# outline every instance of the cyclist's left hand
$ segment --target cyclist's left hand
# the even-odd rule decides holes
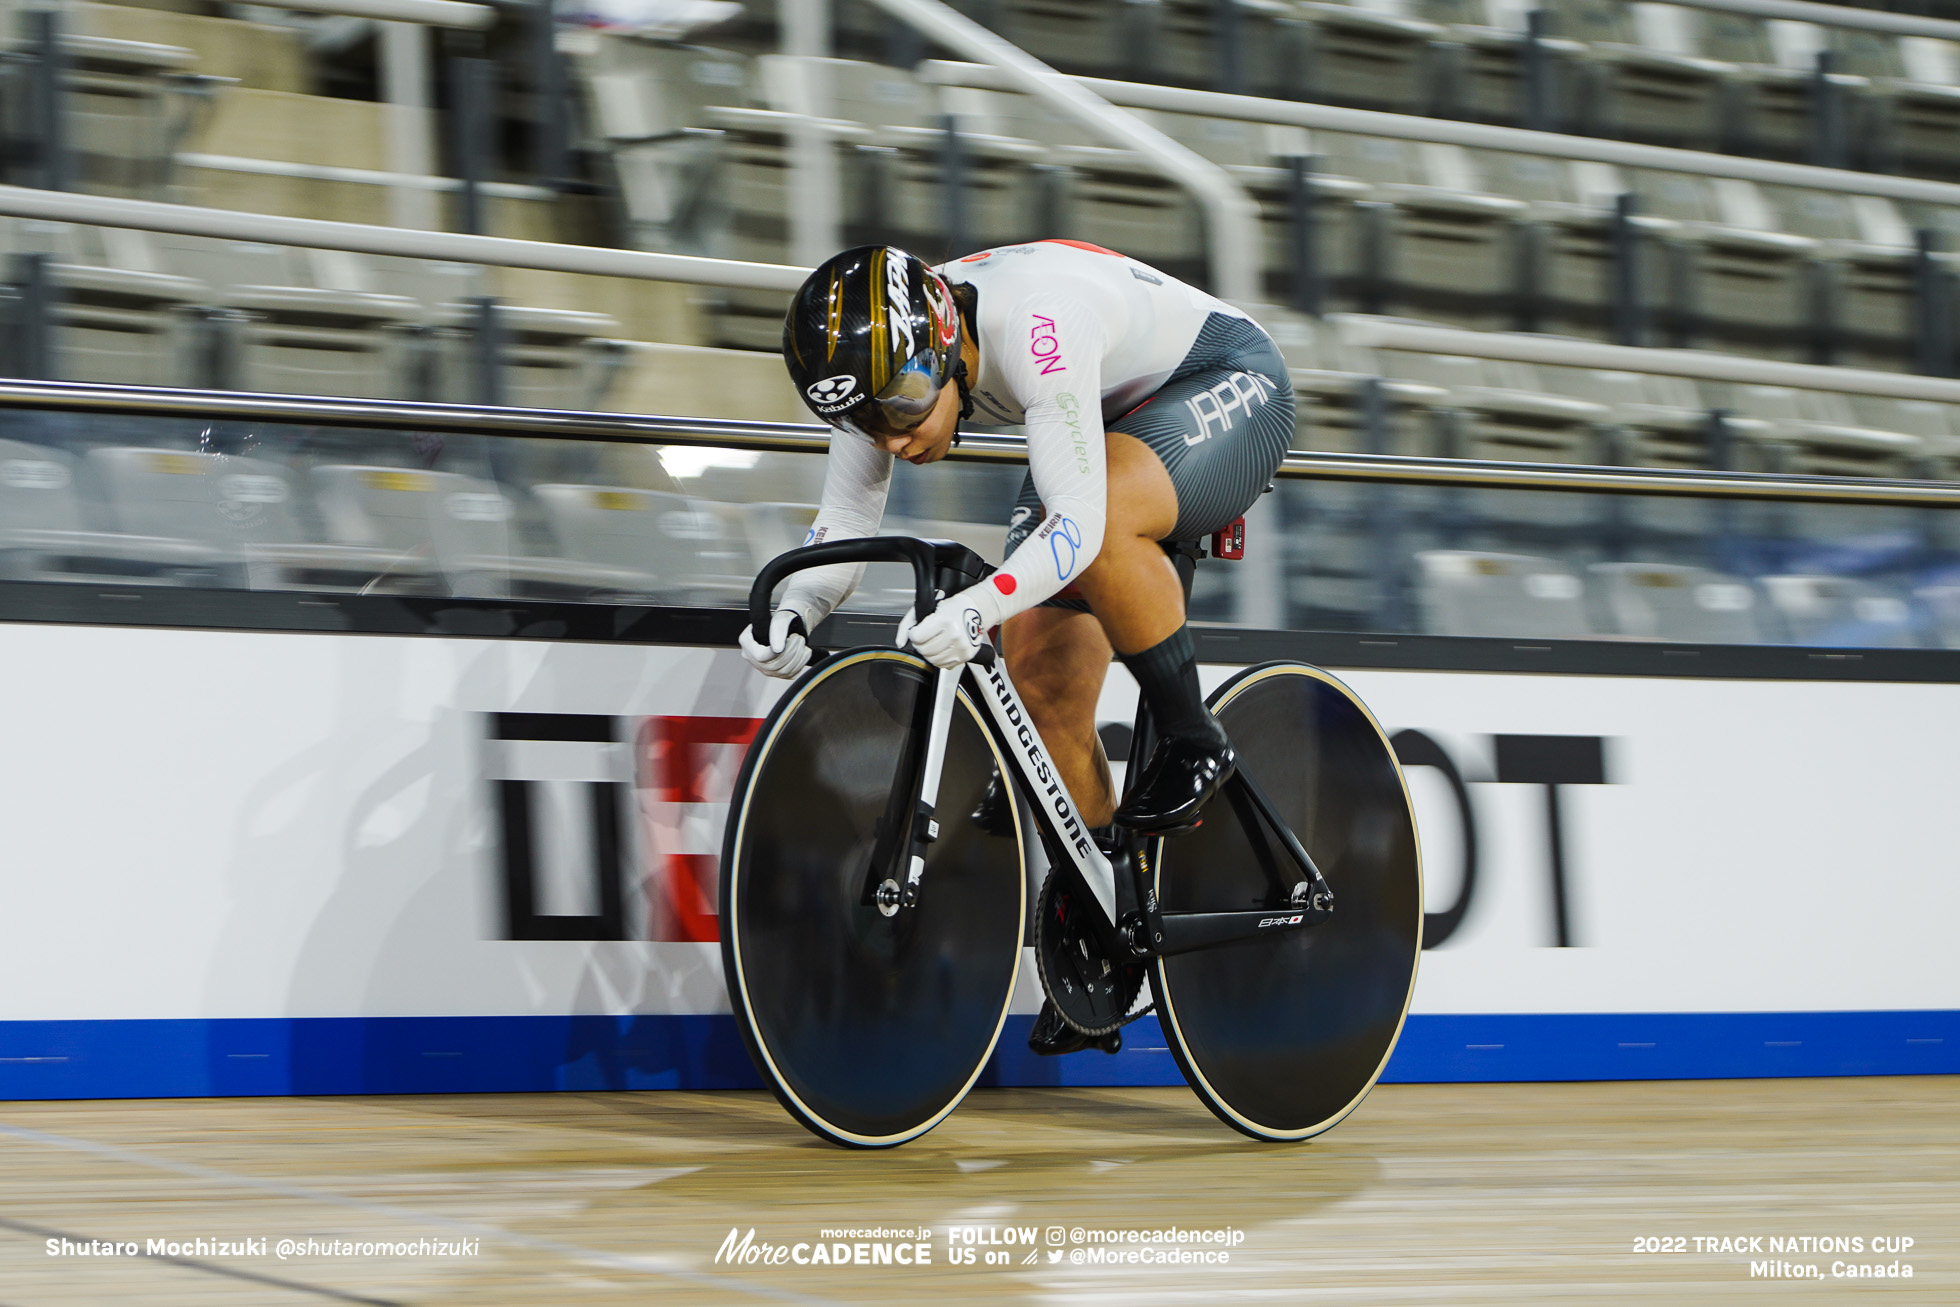
[[[928,661],[941,668],[956,668],[973,660],[986,636],[985,620],[978,607],[961,595],[955,595],[941,601],[924,620],[913,623],[910,611],[900,625],[897,642],[902,645],[909,641]]]

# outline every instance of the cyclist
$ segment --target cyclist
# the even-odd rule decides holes
[[[874,535],[880,527],[894,456],[920,466],[944,458],[965,418],[1026,426],[1029,470],[1011,517],[1003,568],[902,625],[900,636],[938,667],[962,665],[997,626],[1010,673],[1085,822],[1167,833],[1189,828],[1235,766],[1229,739],[1203,705],[1178,575],[1162,543],[1194,541],[1232,524],[1268,486],[1294,434],[1294,402],[1285,366],[1273,341],[1243,312],[1134,259],[1082,242],[1052,240],[994,248],[933,268],[898,248],[867,245],[838,254],[813,271],[794,298],[784,327],[784,360],[807,406],[833,428],[821,508],[807,543]],[[805,636],[853,591],[864,569],[846,565],[800,572],[786,588],[767,633],[743,631],[740,647],[755,666],[773,676],[794,677],[810,659]],[[1162,738],[1119,809],[1094,711],[1112,653],[1132,672]],[[1066,1052],[1089,1043],[1046,1008],[1030,1042],[1037,1052]]]

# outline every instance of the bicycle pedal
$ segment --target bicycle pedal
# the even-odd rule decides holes
[[[1102,1052],[1108,1055],[1115,1055],[1121,1053],[1123,1042],[1120,1029],[1111,1031],[1106,1034],[1095,1039],[1092,1046],[1099,1048]]]

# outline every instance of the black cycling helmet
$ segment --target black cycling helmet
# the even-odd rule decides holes
[[[948,379],[961,386],[963,417],[967,410],[958,308],[946,281],[916,256],[891,246],[873,245],[846,250],[820,265],[797,292],[784,323],[783,354],[792,379],[809,408],[826,423],[874,435],[897,434],[913,428],[931,411]]]

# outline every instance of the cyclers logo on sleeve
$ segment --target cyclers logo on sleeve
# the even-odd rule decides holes
[[[1067,424],[1077,471],[1079,475],[1090,476],[1091,470],[1087,445],[1082,428],[1081,403],[1072,392],[1061,392],[1054,397],[1054,403],[1063,420]]]

